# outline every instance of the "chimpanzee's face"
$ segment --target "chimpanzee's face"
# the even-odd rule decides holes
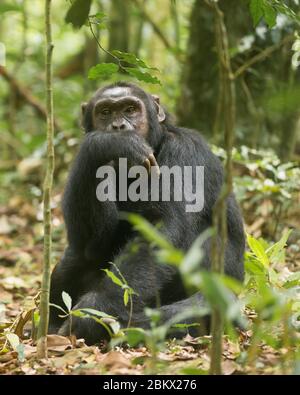
[[[103,91],[100,98],[95,103],[93,111],[93,119],[94,129],[97,130],[109,132],[117,132],[132,131],[138,133],[143,136],[147,136],[148,130],[148,120],[145,105],[141,99],[131,93],[131,89],[126,87],[114,87]]]

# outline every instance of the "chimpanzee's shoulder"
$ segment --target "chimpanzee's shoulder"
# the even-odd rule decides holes
[[[183,127],[180,127],[172,125],[168,125],[167,128],[169,137],[169,141],[172,141],[180,143],[183,146],[187,144],[189,145],[191,144],[195,145],[198,149],[211,152],[211,150],[207,142],[203,136],[200,131]]]

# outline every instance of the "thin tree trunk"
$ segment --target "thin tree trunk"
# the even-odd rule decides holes
[[[135,34],[135,38],[134,43],[132,50],[133,53],[137,56],[139,56],[139,54],[143,39],[143,33],[144,23],[145,21],[142,15],[139,15],[139,18]],[[142,6],[144,7],[146,2],[146,0],[143,0]]]
[[[235,86],[231,66],[229,50],[227,30],[224,21],[224,16],[217,3],[210,0],[206,0],[206,3],[213,8],[215,19],[215,33],[218,61],[222,77],[219,83],[224,85],[220,91],[223,95],[224,111],[224,121],[226,156],[224,183],[219,197],[215,205],[213,212],[213,223],[215,231],[212,248],[212,271],[221,274],[224,272],[224,260],[227,241],[227,199],[232,191],[232,151],[234,138],[235,120]],[[223,314],[219,307],[215,306],[212,311],[212,317],[211,330],[212,338],[211,357],[210,374],[221,374],[222,350],[222,339],[224,323],[224,319]]]
[[[52,54],[53,50],[51,24],[51,0],[45,0],[45,17],[46,53],[46,97],[47,119],[47,165],[44,183],[44,193],[43,197],[44,211],[44,251],[43,274],[40,301],[40,319],[38,333],[37,353],[39,358],[47,358],[47,336],[49,317],[49,298],[50,280],[51,258],[51,248],[52,244],[51,231],[51,208],[50,203],[54,169],[54,146],[53,142],[54,132],[53,104],[52,81]]]
[[[130,28],[130,17],[128,4],[122,0],[113,0],[109,3],[111,3],[110,13],[109,32],[109,52],[117,49],[124,52],[128,52],[129,48]],[[107,56],[106,62],[114,62],[117,60],[108,54]]]

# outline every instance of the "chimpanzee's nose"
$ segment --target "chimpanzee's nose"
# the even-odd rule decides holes
[[[120,131],[125,129],[126,125],[124,120],[122,119],[120,120],[114,120],[112,124],[112,129],[116,131],[116,130],[120,130]]]

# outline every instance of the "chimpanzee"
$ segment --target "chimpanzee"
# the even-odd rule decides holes
[[[109,264],[113,261],[135,294],[133,298],[132,326],[146,327],[150,324],[144,314],[144,307],[159,307],[162,320],[167,320],[196,303],[199,307],[204,303],[201,293],[188,297],[176,266],[156,261],[153,245],[145,240],[119,213],[130,212],[139,214],[154,224],[161,224],[160,230],[176,248],[186,251],[200,234],[212,225],[212,210],[220,191],[223,180],[223,172],[221,163],[208,147],[199,132],[175,126],[161,104],[158,97],[147,93],[136,85],[126,82],[118,82],[98,90],[88,103],[82,103],[84,138],[70,173],[63,199],[63,212],[67,230],[68,244],[62,259],[53,271],[51,281],[50,302],[62,305],[62,290],[70,294],[75,308],[92,308],[116,317],[124,328],[129,320],[129,308],[124,306],[122,288],[112,282],[102,269],[108,268],[119,276],[116,267]],[[204,202],[202,210],[195,212],[187,212],[185,199],[174,199],[174,186],[171,182],[171,197],[167,202],[160,198],[156,201],[124,201],[120,199],[101,201],[96,197],[96,189],[100,179],[95,178],[99,166],[108,165],[119,171],[117,163],[119,158],[127,158],[130,165],[142,165],[148,168],[160,168],[164,165],[169,167],[204,166]],[[225,255],[225,273],[241,281],[244,275],[243,256],[245,245],[242,217],[232,194],[227,201],[228,240]],[[85,338],[87,344],[93,344],[109,336],[104,328],[93,320],[72,317],[72,331],[76,336]],[[49,332],[69,334],[69,322],[58,317],[59,311],[51,307]],[[210,268],[211,243],[209,239],[203,244],[204,256],[201,266]],[[196,176],[193,172],[193,185]]]

